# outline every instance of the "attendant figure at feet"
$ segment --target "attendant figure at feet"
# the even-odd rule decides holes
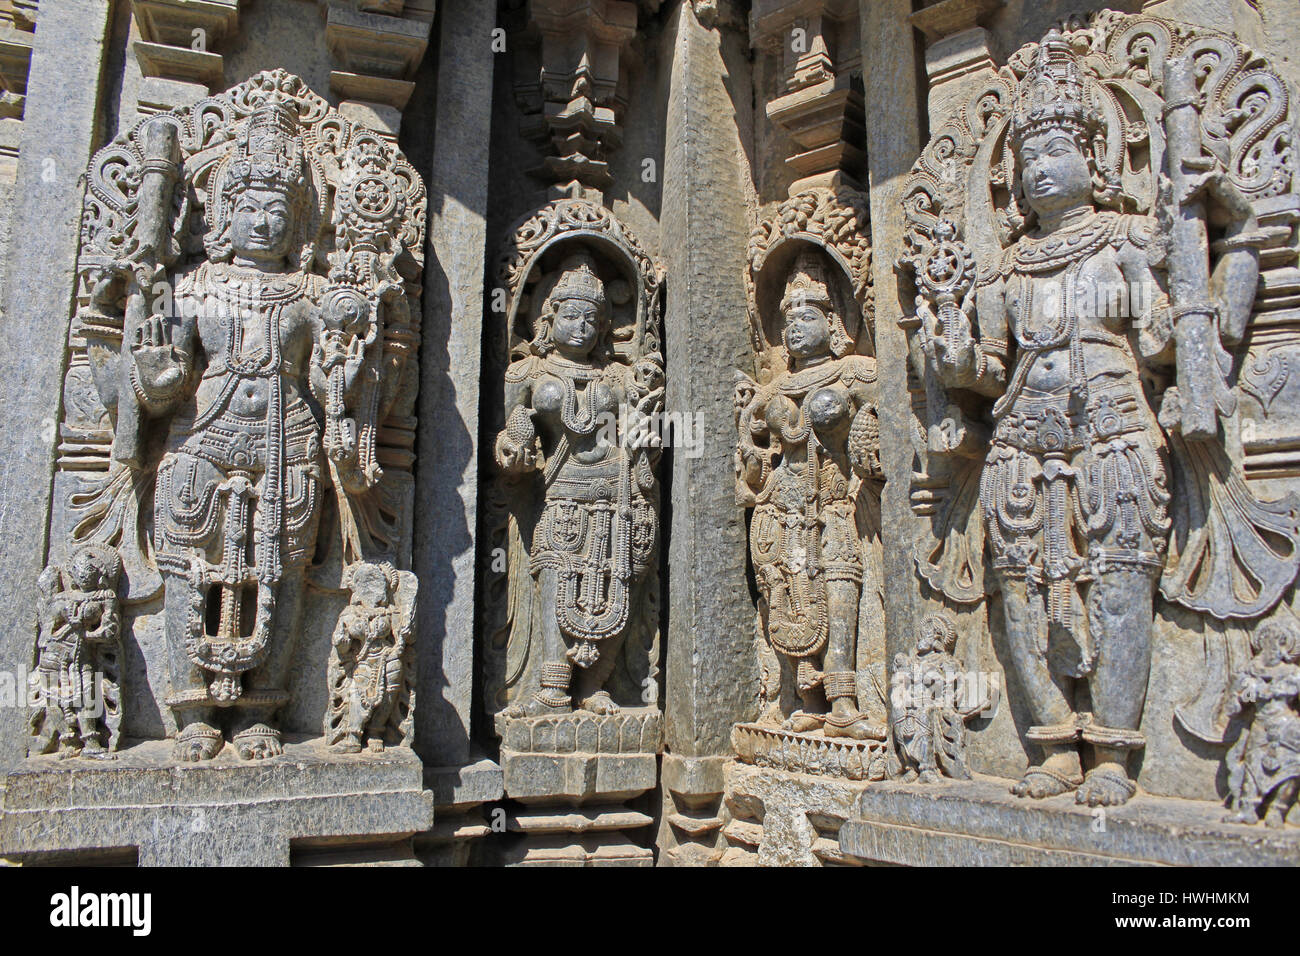
[[[409,742],[412,687],[414,675],[414,608],[409,600],[415,584],[411,572],[398,572],[390,564],[363,562],[350,566],[344,583],[351,591],[350,603],[340,615],[332,640],[332,651],[327,674],[331,697],[325,720],[325,735],[332,750],[343,753],[357,753],[365,747],[380,752],[387,746]],[[402,595],[402,574],[410,580],[406,595]]]
[[[605,286],[588,254],[568,257],[537,318],[528,354],[511,363],[506,375],[506,425],[494,444],[497,463],[508,478],[541,481],[545,498],[526,545],[538,612],[540,666],[530,668],[508,713],[517,716],[563,713],[578,707],[602,715],[619,709],[606,688],[629,623],[634,594],[644,579],[654,555],[657,530],[653,469],[658,453],[648,419],[663,399],[662,370],[656,355],[628,365],[614,352]]]
[[[1250,720],[1227,758],[1231,814],[1225,818],[1228,822],[1256,823],[1262,818],[1268,827],[1282,827],[1300,795],[1300,629],[1294,624],[1272,619],[1258,629],[1255,639],[1257,653],[1236,677],[1228,707],[1230,716],[1241,715]]]
[[[123,565],[115,549],[95,544],[79,546],[64,565],[48,565],[38,580],[38,635],[34,673],[35,706],[29,716],[30,754],[58,753],[61,758],[81,756],[112,759],[117,745],[120,711],[118,699],[122,624],[118,591]]]
[[[780,307],[789,369],[761,387],[745,377],[738,386],[738,498],[754,510],[750,533],[750,552],[761,598],[760,619],[765,638],[780,660],[781,688],[764,719],[790,730],[861,739],[885,739],[884,721],[859,710],[857,653],[861,600],[878,598],[879,581],[867,542],[877,524],[880,481],[875,359],[850,353],[855,339],[834,306],[820,253],[801,253],[790,273]]]

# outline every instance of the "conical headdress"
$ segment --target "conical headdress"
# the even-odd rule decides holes
[[[790,307],[802,305],[806,303],[829,309],[831,305],[831,300],[827,278],[820,258],[812,252],[801,252],[798,257],[790,273],[780,305],[781,313],[786,312]]]
[[[1072,128],[1085,143],[1097,129],[1101,121],[1100,114],[1092,102],[1083,71],[1065,39],[1053,29],[1041,41],[1034,64],[1017,87],[1013,102],[1010,129],[1011,142],[1018,144],[1035,131],[1046,126]]]
[[[587,255],[575,255],[565,260],[562,265],[562,274],[551,293],[550,300],[555,303],[568,299],[582,299],[603,308],[606,303],[604,284],[594,271],[592,261]]]
[[[292,104],[278,99],[272,99],[253,113],[235,140],[221,186],[222,191],[228,195],[248,189],[268,189],[286,192],[296,201],[305,198],[309,187],[309,181],[303,159],[304,150],[297,111]]]

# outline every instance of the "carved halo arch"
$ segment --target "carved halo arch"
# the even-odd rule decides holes
[[[527,354],[532,328],[526,337],[521,330],[528,314],[543,303],[556,277],[545,283],[542,275],[558,266],[563,257],[583,245],[593,246],[622,274],[613,279],[607,274],[601,276],[608,286],[617,281],[626,283],[628,294],[621,305],[635,300],[631,323],[618,321],[620,295],[616,289],[606,289],[611,303],[611,320],[616,354],[631,362],[660,351],[659,311],[664,267],[647,253],[633,234],[605,207],[584,199],[568,199],[555,202],[518,221],[499,264],[498,277],[508,292],[505,319],[505,347],[509,361]]]
[[[759,358],[759,384],[763,384],[788,365],[774,304],[780,301],[789,268],[802,250],[816,249],[834,266],[831,272],[831,292],[834,304],[852,337],[854,354],[874,355],[874,316],[869,225],[866,199],[860,192],[844,187],[834,190],[816,187],[804,190],[782,203],[772,216],[760,222],[751,234],[745,279],[752,345]]]

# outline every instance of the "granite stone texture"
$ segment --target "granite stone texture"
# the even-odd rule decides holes
[[[1300,139],[1300,27],[1287,0],[0,0],[0,403],[7,443],[0,459],[0,858],[17,864],[567,866],[1300,865]]]
[[[0,855],[19,859],[62,850],[88,854],[132,848],[140,866],[284,866],[290,864],[292,844],[363,837],[375,843],[399,840],[433,825],[433,793],[424,789],[421,762],[407,749],[351,757],[334,754],[316,741],[289,742],[283,755],[263,764],[242,761],[229,752],[203,764],[179,765],[170,760],[170,746],[164,741],[141,743],[122,751],[115,761],[62,761],[54,757],[30,757],[8,776],[0,827]]]

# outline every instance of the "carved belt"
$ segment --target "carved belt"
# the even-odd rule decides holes
[[[1037,455],[1059,455],[1067,457],[1095,442],[1107,441],[1120,435],[1147,430],[1147,422],[1140,412],[1140,403],[1132,385],[1125,383],[1090,387],[1086,407],[1079,408],[1068,393],[1046,396],[1020,394],[1013,408],[1004,413],[997,424],[993,440]]]

